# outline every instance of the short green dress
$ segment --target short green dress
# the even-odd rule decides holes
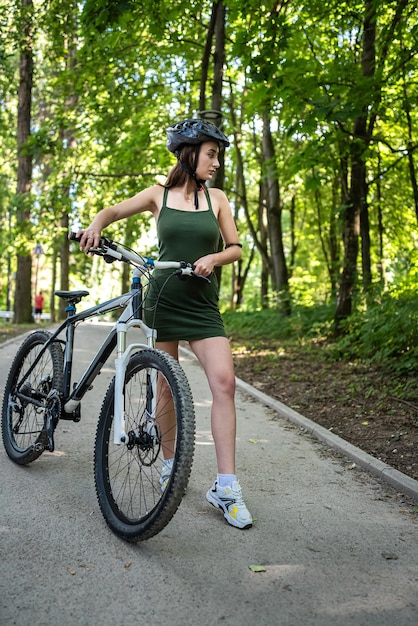
[[[155,269],[145,294],[144,311],[144,322],[157,330],[157,341],[194,340],[226,335],[218,305],[219,287],[215,272],[210,277],[210,283],[197,278],[173,276],[173,270],[165,270]],[[166,205],[168,190],[166,187],[163,196],[163,203],[157,223],[157,230],[159,250],[159,261],[184,261],[192,263],[205,255],[217,252],[220,232],[217,218],[213,212],[209,194],[205,188],[209,211],[187,211],[171,208]]]

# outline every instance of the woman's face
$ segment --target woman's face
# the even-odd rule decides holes
[[[219,154],[219,145],[215,142],[203,142],[201,145],[196,172],[196,177],[201,180],[210,180],[220,166],[218,158]]]

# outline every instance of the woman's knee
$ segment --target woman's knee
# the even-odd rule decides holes
[[[236,385],[234,373],[229,371],[223,371],[220,369],[208,378],[211,389],[213,394],[216,395],[217,393],[228,396],[233,397],[235,394]]]

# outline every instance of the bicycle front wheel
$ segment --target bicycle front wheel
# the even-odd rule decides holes
[[[125,430],[128,440],[121,444],[114,444],[113,422],[114,402],[114,380],[110,385],[102,407],[97,430],[95,446],[95,476],[96,490],[101,510],[108,525],[116,534],[129,541],[141,541],[154,536],[166,526],[179,506],[186,489],[191,469],[194,451],[195,418],[192,394],[185,374],[178,362],[165,352],[153,349],[143,349],[130,359],[126,373],[124,390],[125,406]]]
[[[45,412],[50,408],[48,403],[52,390],[61,388],[63,373],[63,355],[61,347],[58,343],[51,343],[39,359],[38,356],[51,335],[48,331],[37,331],[28,336],[19,349],[12,364],[5,387],[2,411],[2,433],[5,450],[10,458],[17,464],[25,465],[33,461],[40,456],[45,449],[47,443],[45,427]],[[19,398],[20,381],[27,377],[22,387],[23,395],[31,400]],[[26,374],[31,368],[31,374]]]

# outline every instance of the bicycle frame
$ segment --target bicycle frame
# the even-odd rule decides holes
[[[124,383],[126,370],[131,354],[135,351],[145,348],[155,348],[156,331],[145,324],[142,319],[134,314],[133,301],[136,293],[132,290],[122,295],[78,313],[74,303],[70,303],[66,308],[67,318],[52,335],[42,348],[34,362],[18,385],[20,389],[50,344],[58,339],[59,335],[65,330],[66,334],[65,344],[63,381],[61,389],[64,415],[71,420],[76,413],[82,400],[116,346],[115,372],[114,441],[116,445],[123,443],[128,439],[125,430]],[[75,327],[77,323],[106,313],[120,307],[124,309],[121,315],[112,328],[104,341],[78,382],[71,391],[72,365],[72,360],[74,345]],[[147,343],[139,342],[127,344],[127,331],[133,327],[139,327],[145,335]],[[19,398],[34,403],[33,399],[18,391]],[[141,272],[137,269],[133,269],[133,276],[137,278],[140,286]]]
[[[126,293],[93,306],[77,313],[77,305],[90,293],[84,289],[54,291],[55,295],[65,301],[66,318],[53,329],[37,329],[25,338],[12,361],[6,383],[2,406],[1,431],[5,450],[10,459],[19,466],[25,466],[39,458],[45,452],[54,453],[55,447],[54,436],[60,420],[80,421],[82,400],[95,383],[96,376],[105,369],[104,365],[114,363],[115,370],[98,409],[93,461],[96,492],[100,509],[107,524],[116,535],[129,541],[145,540],[155,535],[165,527],[179,507],[187,486],[193,459],[196,427],[193,397],[186,375],[178,361],[168,353],[157,348],[158,306],[164,307],[166,300],[163,294],[168,281],[188,276],[211,282],[209,278],[195,274],[193,264],[186,261],[162,261],[143,256],[123,245],[103,237],[87,253],[99,255],[108,263],[119,261],[129,264],[133,270],[131,289]],[[77,362],[82,331],[78,328],[80,323],[111,312],[118,319],[107,325],[92,353],[84,351],[88,361]],[[87,334],[95,342],[98,334],[85,328]],[[143,299],[143,284],[153,286]],[[70,234],[70,240],[76,240],[78,235]]]
[[[68,318],[67,331],[73,332],[70,342],[67,334],[66,351],[64,358],[64,384],[70,385],[71,377],[71,361],[73,347],[74,325],[79,321],[83,321],[96,315],[105,313],[113,309],[117,306],[125,306],[126,308],[107,336],[102,345],[67,399],[64,403],[64,409],[67,414],[76,411],[81,401],[112,352],[116,345],[117,353],[114,363],[115,368],[114,444],[124,443],[127,439],[125,428],[124,384],[126,370],[131,354],[136,351],[148,347],[155,348],[156,332],[145,324],[142,319],[132,317],[133,313],[132,301],[133,293],[129,292],[104,304]],[[139,327],[144,333],[146,337],[146,343],[131,343],[127,346],[127,333],[130,327]],[[140,275],[139,271],[134,269],[134,274]]]
[[[172,269],[179,275],[191,275],[209,282],[209,278],[195,274],[193,265],[183,261],[155,261],[151,258],[141,256],[129,249],[103,237],[98,248],[89,250],[90,253],[99,254],[108,262],[116,260],[129,263],[134,266],[131,291],[122,295],[78,313],[75,306],[87,292],[55,292],[69,302],[66,309],[67,318],[45,343],[31,366],[17,386],[16,396],[23,402],[31,403],[41,408],[45,408],[45,404],[30,395],[23,385],[44,353],[53,342],[65,343],[63,379],[61,390],[52,389],[47,399],[53,399],[59,395],[63,408],[58,417],[79,421],[81,401],[116,346],[117,352],[115,360],[114,425],[114,443],[121,444],[128,440],[125,430],[124,384],[127,366],[133,352],[145,348],[155,348],[156,331],[145,324],[142,319],[142,288],[141,277],[151,269]],[[72,373],[72,359],[74,344],[75,327],[77,323],[120,307],[125,309],[80,379],[71,391]],[[127,333],[130,327],[140,327],[146,336],[146,343],[134,343],[127,345]],[[151,387],[149,404],[154,403],[156,396],[155,389]],[[52,438],[54,426],[47,427],[48,437]],[[66,334],[65,341],[58,338],[64,329]],[[77,240],[77,234],[70,233],[69,239]],[[146,411],[153,415],[153,407],[148,405]],[[149,382],[153,387],[158,382],[154,380]]]

